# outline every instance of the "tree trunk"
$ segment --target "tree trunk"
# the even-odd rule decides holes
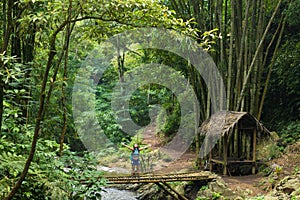
[[[13,6],[13,19],[15,19],[14,23],[13,23],[11,39],[11,56],[14,56],[16,61],[20,63],[21,63],[21,46],[20,31],[19,33],[20,27],[20,23],[17,19],[19,18],[20,12],[18,6],[18,2],[15,2]]]
[[[63,126],[60,138],[60,148],[59,152],[61,157],[63,154],[63,146],[66,132],[67,128],[67,113],[66,96],[65,85],[66,87],[65,81],[67,81],[67,77],[68,71],[67,73],[68,61],[68,54],[70,38],[72,30],[75,24],[71,27],[70,23],[68,23],[66,29],[65,44],[65,52],[64,69],[62,87],[62,99],[63,117]],[[72,20],[71,19],[72,9],[72,0],[69,1],[68,16],[68,21]]]
[[[3,35],[3,43],[0,50],[0,54],[5,55],[9,42],[11,36],[13,20],[12,15],[13,11],[13,7],[14,1],[12,0],[8,0],[8,2],[6,1],[3,2],[3,13],[4,17],[3,30],[4,28]],[[3,111],[4,107],[3,103],[4,99],[4,90],[5,84],[3,80],[3,75],[0,75],[0,131],[1,133],[2,125]],[[0,61],[0,66],[1,70],[4,70],[5,66],[5,65],[1,58]],[[6,8],[7,6],[7,10]]]
[[[198,102],[196,98],[194,101],[194,106],[193,104],[194,110],[194,115],[195,131],[195,135],[196,151],[196,159],[195,163],[197,168],[199,169],[200,165],[201,167],[200,153],[200,133],[198,132],[199,120],[198,122],[199,115]]]

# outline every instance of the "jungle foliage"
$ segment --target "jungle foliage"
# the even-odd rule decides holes
[[[300,0],[253,1],[249,0],[164,0],[115,0],[87,1],[67,0],[60,1],[50,0],[45,1],[33,0],[1,0],[0,5],[2,14],[0,16],[0,185],[0,199],[85,199],[98,199],[101,186],[105,185],[101,172],[97,171],[97,155],[86,152],[86,148],[81,142],[72,117],[72,93],[76,74],[91,52],[107,39],[119,33],[143,27],[152,27],[173,29],[196,40],[200,46],[211,55],[223,77],[226,88],[226,109],[250,112],[273,130],[277,131],[282,135],[285,146],[299,139],[300,93],[300,74],[299,12]],[[199,124],[209,117],[211,112],[211,100],[203,79],[193,68],[189,62],[170,52],[152,49],[142,49],[137,52],[130,52],[118,58],[112,58],[108,64],[110,66],[103,74],[97,85],[95,107],[99,124],[110,141],[117,144],[123,141],[131,141],[131,136],[124,132],[114,117],[114,111],[110,108],[113,88],[123,75],[145,63],[157,63],[170,66],[191,84],[198,98],[199,116]],[[160,135],[167,141],[175,134],[181,120],[194,120],[191,116],[181,119],[179,96],[175,96],[169,89],[157,84],[147,84],[137,89],[130,98],[130,118],[139,125],[144,127],[150,123],[157,123]],[[195,134],[196,150],[200,143],[198,134]],[[85,116],[94,117],[92,112],[84,111]]]

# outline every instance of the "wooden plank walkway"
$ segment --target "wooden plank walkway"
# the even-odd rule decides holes
[[[215,178],[204,173],[200,172],[195,172],[193,173],[189,173],[169,174],[165,174],[155,175],[151,174],[147,175],[142,175],[138,177],[126,176],[113,176],[103,177],[108,180],[107,184],[124,184],[145,183],[164,183],[168,182],[185,181],[198,181],[209,182],[211,181]]]

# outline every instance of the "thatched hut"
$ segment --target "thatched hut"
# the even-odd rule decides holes
[[[227,175],[229,165],[237,164],[241,165],[243,164],[252,165],[252,173],[255,174],[255,168],[257,160],[257,143],[265,137],[270,135],[270,133],[255,117],[250,114],[246,112],[224,111],[225,112],[220,112],[213,115],[207,120],[204,122],[200,128],[200,133],[210,144],[205,146],[209,153],[210,170],[212,170],[213,165],[221,165],[223,169],[223,174]]]

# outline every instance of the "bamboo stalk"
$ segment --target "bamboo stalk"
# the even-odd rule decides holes
[[[253,151],[252,154],[253,152],[252,158],[253,156],[253,161],[256,162],[256,148],[257,134],[257,129],[254,129],[253,138]],[[256,170],[255,164],[253,164],[252,169],[252,174],[255,174],[255,170]]]
[[[271,75],[275,60],[275,57],[277,53],[280,43],[282,38],[286,23],[286,18],[284,18],[283,22],[277,42],[272,58],[269,68],[269,69],[266,80],[264,88],[261,99],[259,108],[257,117],[258,121],[260,120],[262,112],[262,110],[265,98]]]
[[[271,24],[274,19],[277,12],[280,6],[282,0],[279,0],[279,1],[270,19],[262,37],[258,46],[256,50],[253,58],[250,65],[246,76],[243,83],[242,89],[239,95],[238,100],[236,105],[235,110],[239,110],[240,106],[240,104],[245,94],[246,87],[248,83],[250,76],[251,73],[256,60],[262,46],[266,36],[270,28]]]
[[[230,38],[229,55],[229,60],[227,72],[227,106],[227,110],[231,110],[231,106],[234,101],[232,101],[233,94],[232,93],[232,83],[233,59],[233,52],[234,34],[235,24],[233,20],[231,20],[231,31]],[[235,18],[234,17],[234,7],[233,5],[235,0],[231,0],[231,19]]]

